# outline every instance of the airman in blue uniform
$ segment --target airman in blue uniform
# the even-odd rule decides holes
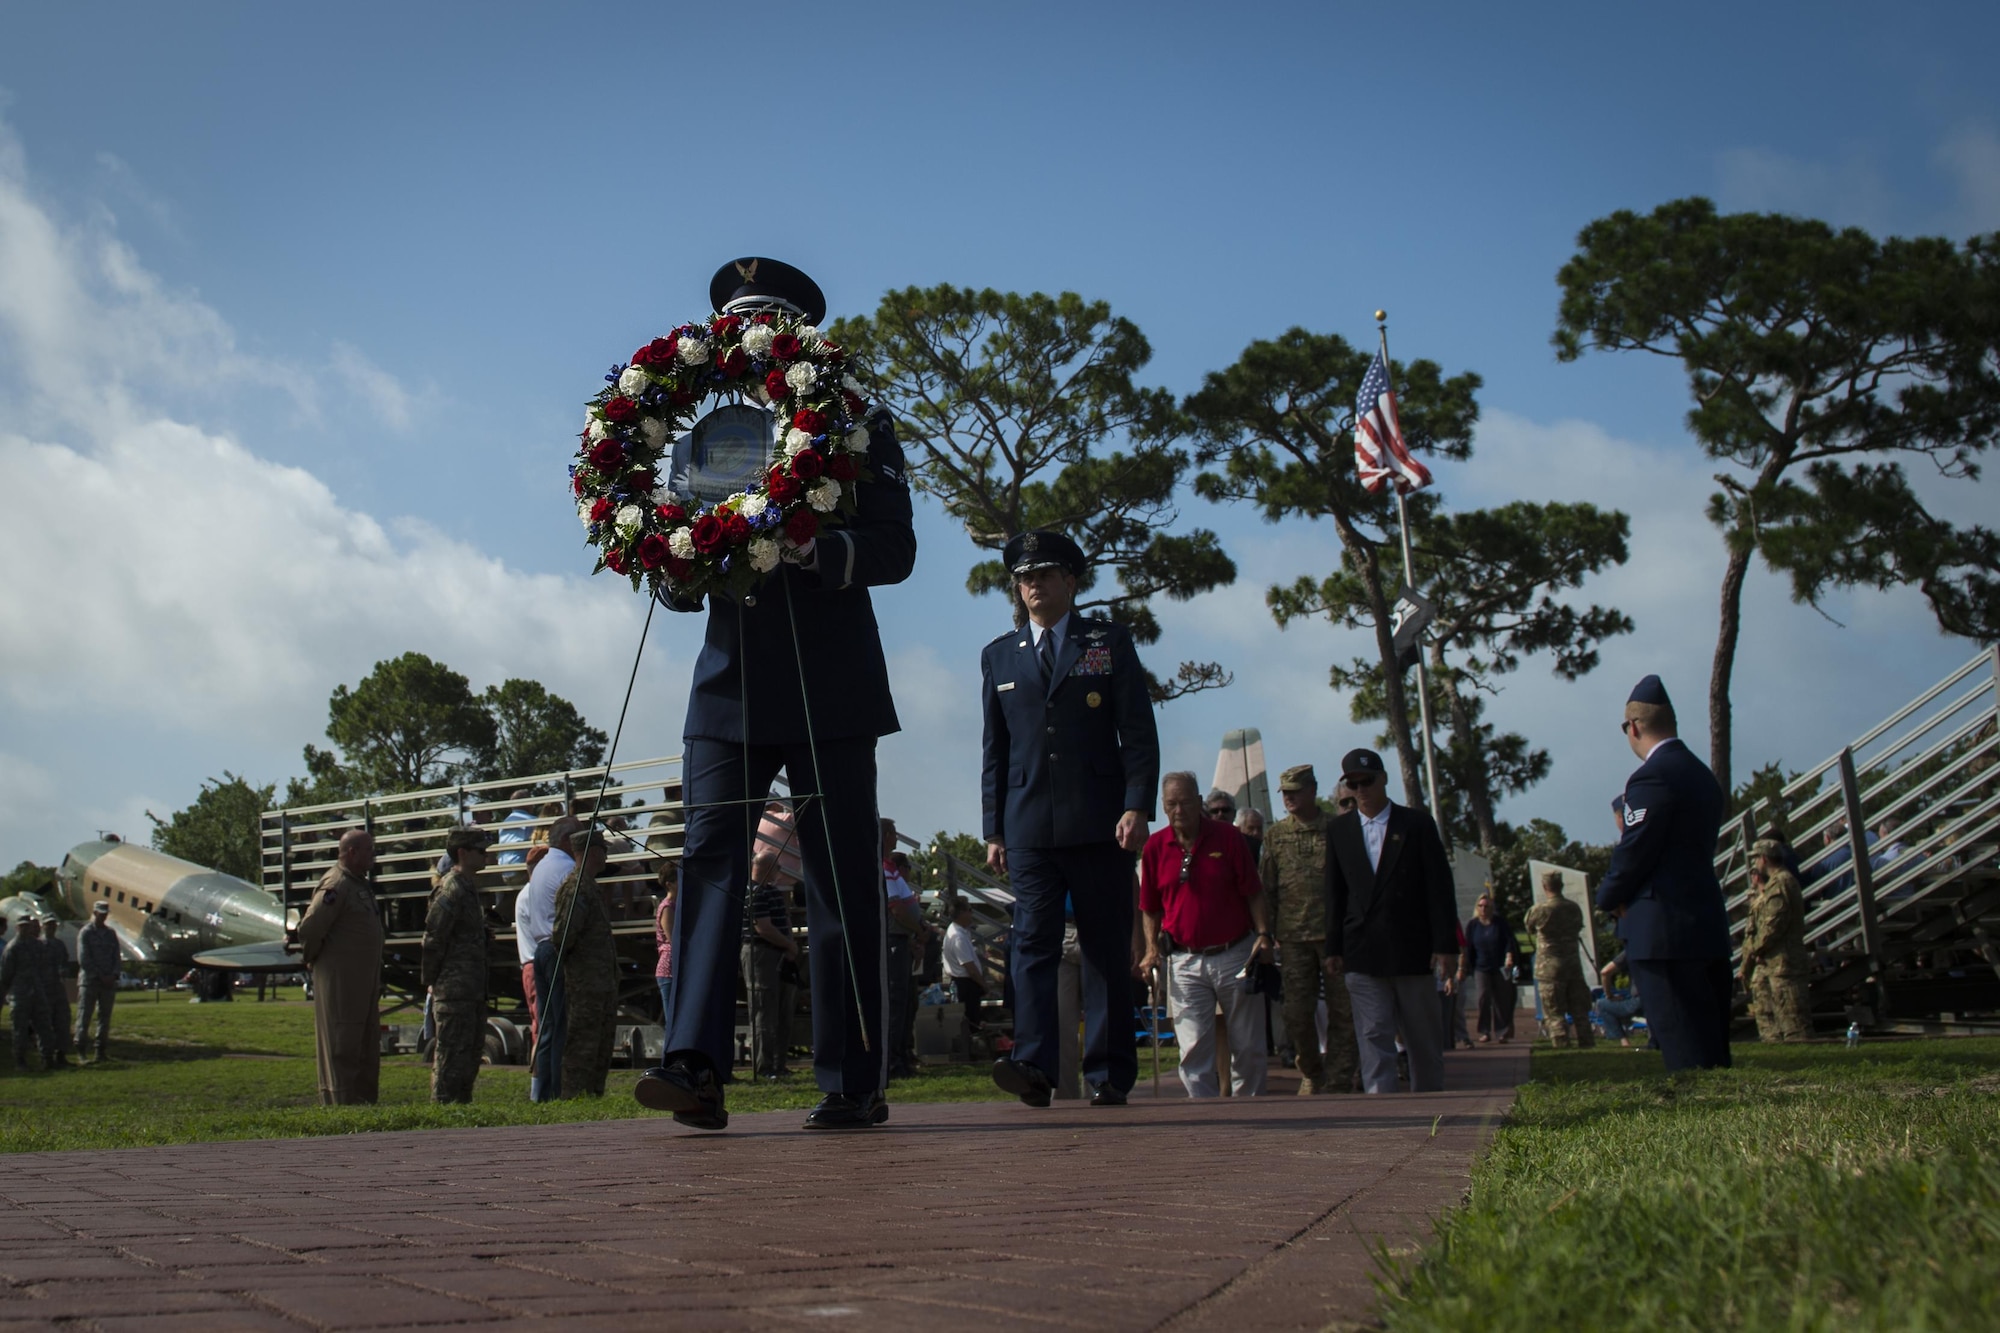
[[[1066,898],[1074,917],[1081,953],[1085,1040],[1082,1065],[1094,1105],[1123,1105],[1138,1073],[1131,981],[1134,910],[1133,857],[1144,844],[1159,782],[1159,745],[1147,680],[1128,631],[1116,622],[1077,615],[1072,609],[1085,558],[1072,539],[1052,531],[1030,531],[1010,539],[1002,555],[1029,616],[1026,623],[994,640],[982,651],[983,753],[983,821],[989,864],[1007,874],[1016,899],[1011,961],[1015,1014],[1013,1054],[995,1063],[994,1081],[1029,1105],[1048,1106],[1059,1071],[1057,979],[1064,939]]]
[[[641,1103],[700,1129],[723,1129],[728,1122],[720,1083],[733,1061],[737,967],[752,836],[777,771],[786,770],[797,804],[811,968],[814,1071],[825,1098],[806,1122],[813,1129],[863,1128],[886,1120],[885,901],[878,860],[876,740],[899,729],[869,587],[902,582],[913,569],[916,547],[905,461],[887,412],[878,410],[867,421],[871,444],[857,492],[857,510],[843,526],[824,529],[804,565],[782,564],[748,595],[709,598],[705,643],[694,666],[683,747],[687,826],[673,943],[676,977],[661,1066],[646,1072],[634,1092]],[[781,308],[821,322],[825,300],[811,278],[774,260],[745,258],[722,267],[710,289],[716,310],[727,314]],[[700,603],[677,603],[673,610],[698,611]]]
[[[1648,675],[1631,691],[1622,728],[1634,753],[1644,761],[1628,780],[1623,796],[1623,833],[1596,896],[1597,907],[1618,917],[1617,935],[1626,944],[1626,960],[1669,1071],[1730,1066],[1728,1027],[1732,983],[1726,905],[1712,862],[1726,801],[1711,771],[1678,739],[1675,713],[1659,676]]]

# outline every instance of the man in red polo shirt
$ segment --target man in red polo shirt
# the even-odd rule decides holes
[[[1167,956],[1169,997],[1181,1056],[1180,1075],[1189,1097],[1218,1097],[1214,1031],[1218,1006],[1227,1025],[1234,1096],[1262,1095],[1267,1071],[1265,1006],[1241,975],[1254,962],[1269,962],[1272,948],[1262,884],[1246,839],[1231,824],[1205,817],[1198,782],[1192,773],[1175,771],[1162,780],[1162,803],[1169,824],[1148,839],[1142,852],[1140,901],[1146,949],[1140,968],[1148,973]]]

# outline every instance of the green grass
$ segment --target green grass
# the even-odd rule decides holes
[[[527,1069],[519,1066],[484,1066],[471,1105],[441,1107],[429,1102],[429,1069],[410,1055],[383,1059],[379,1103],[371,1107],[319,1107],[310,1005],[299,1000],[193,1005],[171,993],[160,1000],[123,996],[115,1012],[109,1061],[68,1072],[15,1073],[10,1060],[0,1059],[0,1152],[94,1149],[236,1139],[293,1137],[395,1130],[606,1120],[650,1116],[627,1095],[637,1073],[614,1066],[603,1098],[536,1104],[527,1101]],[[983,1066],[935,1066],[890,1088],[892,1104],[1003,1099]],[[807,1068],[776,1084],[740,1082],[727,1090],[731,1112],[809,1108],[821,1097]]]
[[[1735,1069],[1667,1078],[1654,1054],[1535,1051],[1532,1080],[1476,1170],[1468,1203],[1441,1222],[1435,1245],[1409,1265],[1392,1260],[1383,1320],[1393,1330],[1560,1327],[1621,1330],[1971,1329],[2000,1323],[2000,1038],[1871,1043],[1860,1048],[1737,1046]]]

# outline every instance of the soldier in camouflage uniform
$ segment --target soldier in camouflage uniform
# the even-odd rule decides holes
[[[1542,877],[1542,898],[1522,919],[1536,935],[1535,976],[1541,1002],[1543,1031],[1558,1048],[1568,1044],[1568,1028],[1573,1028],[1578,1048],[1593,1048],[1596,1036],[1589,1020],[1593,999],[1581,967],[1580,940],[1587,923],[1582,909],[1563,895],[1561,875],[1551,872]]]
[[[1784,867],[1782,846],[1773,839],[1761,839],[1752,848],[1753,867],[1740,974],[1750,992],[1752,1013],[1762,1042],[1804,1041],[1812,1035],[1808,987],[1809,953],[1805,937],[1805,914],[1799,881]]]
[[[1343,985],[1326,986],[1328,1052],[1322,1058],[1316,1024],[1325,937],[1327,816],[1318,804],[1316,774],[1309,763],[1284,770],[1279,785],[1287,816],[1266,828],[1259,870],[1281,950],[1284,973],[1284,1020],[1301,1077],[1300,1094],[1352,1092],[1359,1058],[1348,992]]]
[[[12,1005],[14,1057],[17,1069],[28,1069],[27,1053],[31,1042],[38,1047],[44,1069],[67,1067],[61,1056],[48,994],[60,983],[56,978],[53,956],[42,948],[41,923],[34,917],[21,918],[16,936],[0,954],[0,997],[9,998]]]
[[[432,1093],[435,1103],[470,1102],[483,1053],[489,932],[476,887],[477,876],[486,864],[491,835],[478,827],[459,827],[447,834],[446,850],[453,862],[430,899],[423,940],[422,977],[430,992],[436,1032],[432,1071]]]
[[[585,828],[571,835],[571,849],[579,859],[576,867],[558,889],[552,917],[561,982],[567,1003],[567,1021],[560,1079],[561,1096],[604,1095],[616,1024],[618,967],[608,907],[597,881],[607,856],[603,833]]]

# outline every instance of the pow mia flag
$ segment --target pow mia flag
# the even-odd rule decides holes
[[[1423,632],[1435,618],[1434,605],[1413,589],[1401,588],[1391,606],[1392,640],[1399,668],[1407,669],[1418,662]]]

